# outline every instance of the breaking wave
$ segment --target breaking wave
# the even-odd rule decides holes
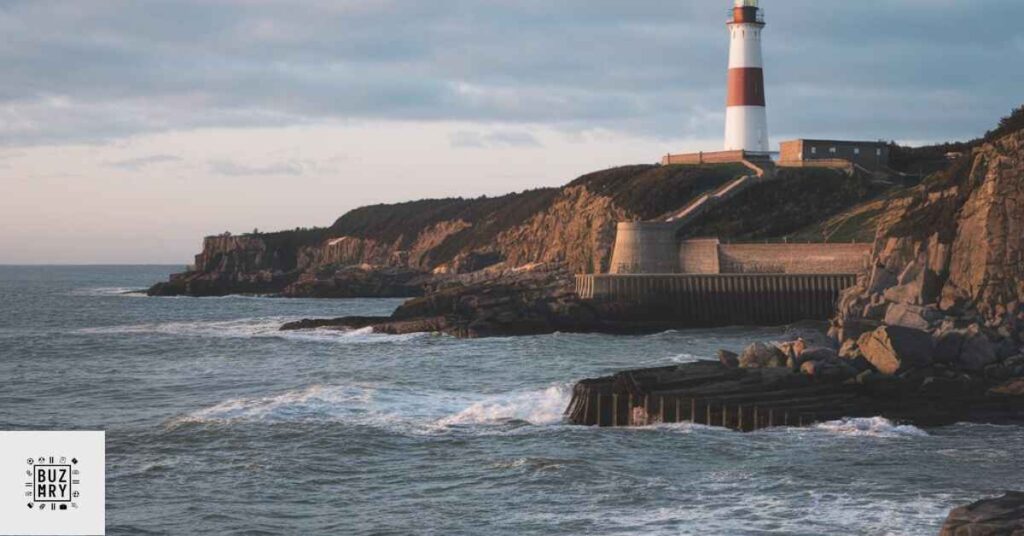
[[[498,425],[514,422],[542,426],[560,423],[571,392],[569,385],[555,385],[542,390],[493,395],[470,394],[453,392],[413,392],[395,388],[364,385],[332,386],[314,385],[309,387],[270,396],[231,399],[170,420],[166,425],[171,428],[191,423],[226,425],[243,422],[337,422],[388,429],[392,431],[411,433],[430,433],[443,432],[455,427]]]
[[[439,426],[448,426],[474,424],[482,424],[512,421],[523,421],[537,425],[547,425],[560,423],[563,419],[563,413],[569,402],[572,390],[570,384],[558,384],[539,392],[525,392],[491,397],[475,403],[453,415],[437,420]]]
[[[322,329],[291,331],[280,331],[281,324],[297,319],[290,317],[263,317],[216,321],[194,321],[151,323],[82,328],[73,333],[93,335],[123,335],[148,334],[224,338],[245,338],[260,337],[329,342],[358,343],[393,342],[432,336],[426,333],[395,335],[376,333],[370,328],[350,330]]]
[[[96,297],[113,296],[136,297],[147,297],[146,291],[133,287],[91,287],[87,288],[80,288],[72,290],[70,294],[74,296],[83,296]]]
[[[841,435],[854,436],[887,437],[925,437],[929,435],[923,430],[911,425],[898,425],[882,417],[874,417],[870,418],[845,418],[840,420],[817,424],[814,428]]]

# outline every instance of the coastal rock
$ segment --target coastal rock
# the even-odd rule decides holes
[[[785,367],[787,364],[787,356],[776,346],[761,342],[755,342],[748,346],[739,357],[739,368],[764,368]]]
[[[361,265],[358,266],[329,267],[300,275],[297,280],[289,285],[282,291],[283,295],[290,297],[341,298],[376,297],[382,298],[411,297],[422,296],[431,279],[427,274],[419,271],[390,267]]]
[[[990,389],[988,392],[993,395],[1009,396],[1024,397],[1024,379],[1018,378],[1006,382]]]
[[[830,358],[832,359],[811,360],[804,362],[799,369],[802,373],[819,381],[827,383],[839,383],[855,377],[859,373],[856,369],[837,357]]]
[[[879,321],[868,320],[863,318],[856,318],[848,317],[839,320],[839,327],[837,331],[836,338],[841,344],[846,341],[856,341],[864,333],[873,331],[881,325]]]
[[[726,350],[719,350],[718,355],[719,362],[729,368],[739,368],[739,357],[736,353]]]
[[[916,305],[912,305],[904,303],[893,303],[888,307],[884,320],[885,324],[893,326],[900,326],[925,331],[930,330],[933,325],[942,319],[942,314],[935,309]]]
[[[389,321],[389,317],[367,317],[351,316],[331,319],[304,319],[297,321],[285,323],[278,329],[281,331],[291,331],[329,328],[340,329],[360,329]]]
[[[974,373],[985,371],[997,377],[1016,373],[1016,366],[993,367],[996,363],[1021,351],[1024,287],[1024,131],[1003,131],[976,145],[969,158],[960,159],[916,187],[882,202],[869,274],[854,287],[843,292],[833,324],[846,354],[854,350],[847,341],[856,339],[861,353],[883,372],[904,371],[909,364],[893,361],[900,356],[875,330],[870,335],[856,334],[856,326],[880,320],[886,325],[935,333],[934,362]],[[914,358],[912,367],[919,367],[927,360]],[[914,345],[924,347],[922,337]]]
[[[843,342],[838,353],[839,356],[844,359],[851,359],[861,356],[859,348],[858,348],[856,339],[848,339]]]
[[[962,330],[951,330],[941,334],[936,340],[935,348],[933,354],[933,360],[937,363],[950,364],[958,360],[961,354],[966,337],[966,331]]]
[[[967,334],[961,349],[960,353],[954,361],[954,365],[962,370],[975,371],[980,371],[985,369],[985,367],[994,363],[998,360],[995,349],[992,344],[985,335],[974,331]]]
[[[1007,492],[1003,497],[982,500],[952,510],[948,516],[938,536],[1024,536],[1024,493],[1018,492]]]
[[[863,357],[882,374],[891,375],[900,373],[913,368],[931,365],[932,341],[931,336],[926,332],[909,328],[894,326],[883,326],[870,333],[863,334],[857,343]]]

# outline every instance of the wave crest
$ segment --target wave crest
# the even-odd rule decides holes
[[[173,428],[187,424],[205,424],[230,425],[235,423],[334,422],[382,428],[401,433],[441,433],[457,428],[503,425],[517,421],[531,425],[544,426],[560,423],[572,389],[566,384],[559,384],[540,390],[491,395],[437,391],[417,392],[398,388],[363,385],[326,386],[315,385],[270,396],[230,399],[170,420],[166,426]]]
[[[841,435],[880,437],[925,437],[929,435],[923,430],[911,425],[898,425],[889,420],[882,417],[872,417],[870,418],[849,418],[817,424],[814,428]]]

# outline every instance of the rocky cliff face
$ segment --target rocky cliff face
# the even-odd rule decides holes
[[[418,296],[429,286],[489,267],[512,268],[533,263],[558,263],[569,273],[602,271],[608,267],[617,221],[650,218],[679,206],[700,193],[748,171],[741,166],[640,166],[621,167],[587,175],[562,188],[527,191],[495,198],[430,200],[359,208],[343,216],[330,228],[266,234],[208,237],[192,269],[150,289],[152,295],[218,295],[232,293],[270,293],[288,296],[350,297],[355,296]]]
[[[1024,149],[1024,130],[976,147],[971,154],[946,171],[931,177],[919,186],[887,201],[880,220],[875,242],[872,271],[842,295],[832,331],[851,357],[861,352],[868,360],[893,363],[893,371],[900,371],[903,358],[897,344],[882,344],[889,339],[889,328],[906,328],[930,334],[927,366],[972,371],[996,378],[1024,374],[1024,360],[1019,356],[1024,338]],[[923,345],[914,343],[915,352]]]

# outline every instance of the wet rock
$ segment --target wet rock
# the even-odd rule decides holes
[[[943,398],[957,397],[969,392],[973,384],[963,377],[958,377],[950,378],[929,376],[924,379],[919,388],[919,392],[925,395]]]
[[[331,319],[304,319],[297,321],[285,323],[278,329],[281,331],[288,331],[318,329],[326,328],[345,329],[359,329],[371,326],[388,321],[390,317],[369,317],[351,316]]]
[[[1004,381],[1010,378],[1012,375],[1011,369],[1001,364],[993,364],[985,367],[984,372],[985,377],[994,381]]]
[[[942,363],[947,364],[952,363],[958,359],[962,351],[963,346],[966,339],[966,332],[957,330],[951,330],[943,333],[937,338],[933,355],[933,360],[938,363]]]
[[[1003,497],[982,500],[952,510],[948,516],[938,536],[1024,536],[1024,493],[1018,492],[1007,492]]]
[[[932,363],[931,354],[933,349],[931,336],[926,332],[909,328],[894,326],[883,326],[870,333],[863,334],[857,343],[863,356],[882,374],[893,375],[915,368],[928,366]]]
[[[831,348],[825,347],[816,347],[814,348],[810,348],[801,353],[799,357],[805,361],[839,361],[839,354]]]
[[[839,383],[857,376],[857,370],[842,360],[837,357],[831,359],[813,360],[804,362],[799,369],[803,374],[825,383]]]
[[[739,368],[764,368],[785,367],[787,363],[787,357],[780,349],[775,346],[761,342],[757,342],[748,346],[739,357]]]
[[[859,373],[866,371],[876,371],[875,367],[861,355],[860,355],[859,350],[855,357],[851,358],[843,358],[846,363],[852,367]]]
[[[990,365],[998,361],[995,349],[986,336],[980,333],[975,332],[973,333],[968,333],[967,337],[962,346],[960,354],[953,362],[954,366],[963,370],[978,371],[984,370],[986,366]]]
[[[729,368],[739,368],[739,355],[733,352],[724,349],[718,351],[718,357],[719,361],[724,365]]]
[[[988,394],[1007,396],[1014,396],[1019,397],[1024,396],[1024,379],[1019,378],[1008,381],[1002,384],[988,390]]]
[[[795,371],[800,371],[803,364],[810,361],[818,361],[831,360],[838,357],[837,353],[830,348],[817,347],[815,348],[803,348],[803,344],[800,344],[793,349],[800,350],[795,353],[787,354],[787,359],[786,366]],[[802,343],[802,340],[797,342]]]

